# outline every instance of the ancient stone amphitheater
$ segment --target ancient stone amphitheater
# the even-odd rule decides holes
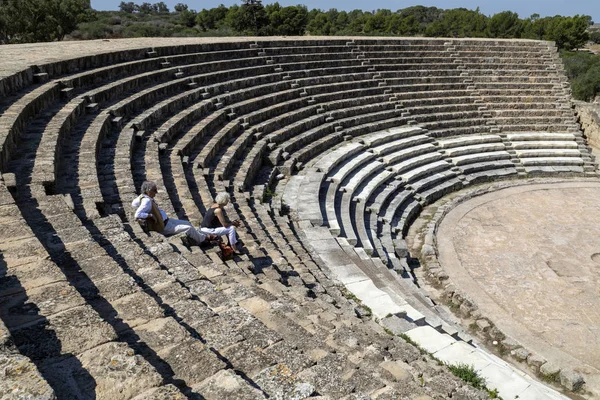
[[[435,232],[442,215],[464,198],[506,186],[545,182],[596,182],[596,167],[571,107],[569,87],[553,42],[508,40],[272,38],[266,39],[112,41],[3,47],[0,51],[0,225],[0,397],[4,399],[180,399],[303,399],[484,399],[489,395],[453,376],[443,364],[472,364],[503,399],[558,399],[595,377],[532,350],[502,330],[502,323],[477,309],[477,302],[457,286],[437,261]],[[133,220],[130,203],[144,180],[155,180],[162,190],[156,197],[169,214],[198,224],[217,191],[232,194],[231,218],[241,218],[245,254],[223,263],[214,248],[184,248],[178,239],[144,234]],[[414,274],[427,268],[434,299]],[[521,363],[515,367],[490,353],[494,350]],[[555,382],[551,388],[533,378],[537,374]],[[456,195],[441,208],[432,205]],[[488,351],[478,344],[484,342],[497,347]],[[450,309],[434,300],[446,297]]]

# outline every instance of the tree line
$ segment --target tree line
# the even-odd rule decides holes
[[[263,36],[276,35],[378,35],[401,36],[458,37],[506,38],[523,38],[555,41],[560,49],[573,49],[583,46],[589,39],[588,27],[592,24],[591,17],[582,15],[571,17],[558,16],[541,18],[538,13],[524,19],[519,18],[517,13],[506,11],[490,16],[483,15],[479,9],[471,10],[460,8],[446,10],[435,7],[416,6],[394,11],[383,9],[372,11],[353,10],[349,12],[332,9],[325,11],[318,9],[309,10],[303,5],[282,7],[278,2],[263,6],[260,0],[242,0],[242,4],[229,7],[221,6],[196,12],[185,8],[187,25],[191,28],[191,14],[194,15],[195,28],[202,32],[222,32],[226,34]],[[131,10],[130,3],[122,2],[120,7],[122,12],[125,6]]]
[[[0,43],[16,43],[61,40],[68,34],[77,39],[111,38],[145,36],[167,36],[300,35],[364,35],[497,38],[523,38],[555,41],[559,48],[569,50],[583,46],[590,38],[587,27],[592,24],[591,17],[582,15],[572,17],[558,16],[542,18],[536,14],[522,19],[514,12],[506,11],[490,16],[483,15],[479,9],[469,10],[464,8],[442,9],[435,7],[415,6],[394,11],[383,9],[372,11],[353,10],[349,12],[332,9],[325,11],[318,9],[309,10],[304,6],[281,6],[278,2],[264,6],[260,0],[242,0],[241,4],[228,7],[222,6],[198,11],[192,10],[184,3],[177,4],[172,12],[164,2],[151,3],[121,2],[118,11],[101,12],[92,10],[89,0],[0,0]]]

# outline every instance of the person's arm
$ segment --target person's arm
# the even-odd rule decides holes
[[[132,208],[136,208],[136,209],[140,206],[141,202],[141,199],[145,196],[141,195],[136,197],[135,197],[131,204]]]
[[[151,211],[152,209],[152,201],[150,198],[143,196],[139,202],[139,205],[135,213],[135,218],[138,219],[145,219],[151,217],[152,217]]]
[[[219,208],[215,210],[215,214],[224,228],[227,228],[232,225],[236,227],[240,227],[240,221],[236,220],[234,221],[230,221],[225,212],[222,208]]]

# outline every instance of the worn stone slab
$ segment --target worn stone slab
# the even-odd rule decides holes
[[[114,309],[119,317],[126,321],[132,327],[144,324],[152,320],[163,317],[164,312],[156,302],[146,292],[138,292],[112,302]]]
[[[531,385],[519,395],[519,399],[528,400],[564,400],[565,396],[562,395],[551,389],[545,387],[541,385]]]
[[[395,301],[387,294],[377,288],[370,279],[365,281],[357,282],[352,284],[346,285],[347,289],[354,293],[361,300],[363,304],[369,307],[378,318],[383,318],[390,314],[401,314],[406,312],[406,304],[399,304]]]
[[[15,344],[33,357],[40,358],[56,356],[60,353],[69,354],[77,354],[117,338],[115,330],[106,322],[89,306],[77,307],[48,318],[48,321],[41,321],[34,325],[19,329],[19,333],[15,340]]]
[[[419,127],[412,126],[410,127],[399,127],[391,128],[385,131],[377,133],[372,134],[365,138],[361,140],[365,145],[370,146],[374,146],[382,144],[382,143],[401,138],[426,132],[426,130]]]
[[[322,359],[314,366],[301,372],[298,376],[301,379],[313,384],[319,393],[334,398],[342,398],[352,392],[355,386],[348,382],[339,378],[347,368],[346,362],[341,355],[331,354],[326,356]]]
[[[185,341],[163,349],[157,353],[169,366],[173,370],[175,379],[180,379],[186,382],[188,386],[200,383],[226,367],[225,362],[218,358],[216,354],[198,340],[185,340]]]
[[[519,398],[520,400],[520,395],[530,386],[530,382],[526,380],[523,376],[515,371],[515,370],[494,364],[491,364],[479,371],[486,380],[486,386],[491,389],[497,389],[502,398],[512,399]]]
[[[237,375],[231,370],[222,370],[217,373],[200,384],[192,386],[192,392],[200,394],[204,399],[209,400],[235,399],[244,400],[251,400],[266,399],[265,395],[259,390],[253,387],[247,382]]]
[[[370,281],[369,277],[363,272],[353,263],[340,266],[333,266],[328,264],[330,270],[334,275],[334,277],[346,286],[361,282]]]
[[[44,365],[44,370],[51,378],[59,388],[59,397],[68,396],[88,397],[90,394],[98,398],[108,398],[118,400],[126,400],[161,384],[163,379],[156,371],[142,356],[138,355],[124,343],[111,342],[87,351],[75,357],[71,357],[63,361],[56,363],[49,362]]]
[[[0,317],[8,324],[9,328],[17,327],[29,323],[36,321],[44,317],[48,317],[73,308],[84,305],[85,301],[74,287],[63,281],[58,282],[38,287],[31,289],[26,292],[19,292],[7,297],[0,298]]]
[[[489,356],[478,349],[464,342],[457,341],[457,342],[440,350],[435,353],[435,357],[449,364],[457,364],[461,363],[473,366],[475,370],[481,370],[489,365],[493,363],[493,361]]]
[[[355,142],[353,142],[346,145],[341,146],[333,151],[329,152],[324,155],[315,163],[314,167],[320,172],[328,174],[333,168],[346,159],[353,156],[366,148],[362,144]]]
[[[421,347],[431,353],[435,353],[449,346],[452,346],[457,341],[448,335],[439,332],[429,326],[421,326],[407,332],[405,333]]]
[[[321,184],[325,176],[324,173],[313,171],[308,171],[306,174],[302,183],[302,190],[298,197],[298,216],[300,220],[308,220],[315,225],[319,226],[323,224],[323,220],[320,208],[318,195]]]
[[[187,396],[182,393],[178,388],[173,385],[169,384],[161,387],[151,389],[146,392],[139,395],[133,398],[132,400],[184,400],[188,398]]]
[[[51,400],[57,399],[55,392],[52,388],[40,373],[36,366],[26,357],[19,354],[4,354],[0,353],[0,369],[2,372],[0,382],[0,397],[7,400],[28,399]]]
[[[301,400],[310,396],[314,393],[315,388],[312,384],[299,380],[287,366],[282,364],[278,364],[260,372],[255,378],[255,382],[270,396],[274,398]]]

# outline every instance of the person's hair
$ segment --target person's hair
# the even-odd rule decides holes
[[[222,193],[218,193],[215,199],[215,201],[218,205],[223,206],[229,203],[230,199],[230,198],[229,194],[225,192],[220,192]]]
[[[157,189],[157,185],[152,181],[144,181],[141,186],[141,192],[142,194],[146,194],[153,190],[153,189]]]

